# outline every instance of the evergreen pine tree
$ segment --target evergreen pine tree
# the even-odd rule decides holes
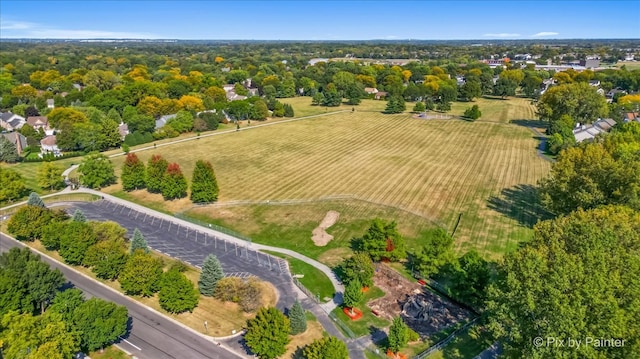
[[[290,320],[291,334],[294,335],[305,332],[307,328],[307,324],[305,314],[300,302],[296,300],[290,310],[288,315]]]
[[[144,237],[140,231],[136,228],[133,233],[133,235],[131,239],[130,248],[130,253],[132,254],[138,249],[142,249],[145,253],[149,253],[148,245]]]
[[[218,281],[224,277],[224,273],[221,265],[219,261],[215,255],[209,254],[205,259],[203,263],[198,285],[201,294],[211,297],[214,295],[214,292],[217,285]]]
[[[345,289],[344,296],[344,305],[350,308],[351,315],[355,314],[354,313],[353,309],[363,298],[362,285],[358,279],[354,279],[348,283]]]
[[[27,205],[35,206],[43,208],[47,208],[46,207],[44,203],[37,193],[33,192],[31,192],[28,198]]]
[[[162,192],[164,176],[168,166],[168,162],[159,155],[153,155],[149,161],[146,172],[146,181],[147,190],[152,193],[158,193]]]
[[[86,216],[85,215],[80,209],[76,209],[73,215],[72,220],[76,222],[86,222],[87,220]]]
[[[196,163],[192,178],[191,199],[192,203],[209,203],[217,200],[219,190],[214,171],[211,164],[205,161],[199,160]]]

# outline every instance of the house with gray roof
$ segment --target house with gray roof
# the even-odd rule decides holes
[[[18,155],[22,154],[24,148],[27,147],[27,141],[26,137],[21,134],[17,132],[12,132],[10,133],[6,133],[0,134],[0,136],[2,136],[9,140],[10,142],[16,146],[16,148]]]
[[[161,128],[164,127],[169,120],[176,117],[177,114],[169,114],[171,115],[166,115],[162,116],[155,121],[155,128],[156,130]]]
[[[599,134],[608,132],[616,123],[613,119],[599,119],[592,124],[584,125],[579,127],[573,131],[576,142],[581,142],[587,140],[591,140],[595,138]]]
[[[25,118],[19,115],[15,114],[11,112],[0,113],[0,126],[7,131],[12,131],[20,129],[26,122]]]

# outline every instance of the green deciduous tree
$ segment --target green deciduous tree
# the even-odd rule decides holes
[[[181,313],[187,311],[192,312],[197,305],[199,300],[199,295],[192,282],[182,273],[175,269],[172,269],[162,274],[160,282],[159,299],[160,306],[165,310],[171,313]]]
[[[135,228],[132,237],[130,241],[130,245],[129,249],[131,254],[138,250],[142,250],[145,253],[149,253],[149,251],[148,244],[143,235],[139,230],[138,228]]]
[[[62,318],[66,323],[71,324],[73,323],[73,315],[77,307],[79,307],[85,300],[83,292],[79,289],[75,288],[71,288],[57,293],[53,299],[51,306],[46,311],[60,314]]]
[[[388,259],[393,261],[397,261],[406,257],[405,246],[404,240],[397,230],[397,226],[396,222],[386,223],[380,219],[374,219],[364,235],[359,241],[363,251],[369,254],[373,260],[378,261],[382,259]]]
[[[122,172],[121,176],[122,186],[125,191],[129,191],[134,190],[141,189],[145,187],[145,166],[143,162],[139,160],[139,159],[135,153],[128,153],[122,167]]]
[[[247,331],[244,338],[247,345],[255,355],[262,359],[273,359],[278,357],[285,353],[287,344],[289,343],[290,324],[289,320],[284,314],[274,307],[260,309],[255,318],[247,321]]]
[[[288,316],[290,321],[291,333],[292,335],[296,335],[305,332],[307,328],[307,323],[305,313],[299,301],[295,300],[294,304],[292,306],[289,311]]]
[[[491,276],[488,262],[481,257],[476,250],[471,250],[458,259],[458,264],[453,270],[450,282],[452,283],[451,288],[452,295],[460,301],[469,304],[473,306],[480,307],[484,304],[484,300],[486,296],[486,287],[488,286]]]
[[[473,105],[473,106],[466,109],[464,113],[464,117],[468,118],[472,120],[475,120],[481,117],[482,114],[480,110],[479,109],[478,105]]]
[[[14,201],[19,199],[26,195],[27,190],[25,186],[23,178],[16,172],[8,168],[4,168],[0,166],[0,202],[10,201]]]
[[[31,313],[42,312],[54,297],[58,289],[64,282],[64,277],[59,270],[53,270],[45,263],[40,261],[40,257],[34,254],[28,249],[13,248],[0,256],[0,316],[12,310]]]
[[[305,359],[349,359],[349,352],[346,344],[337,338],[332,336],[322,338],[314,340],[312,343],[304,347],[303,351],[303,355]]]
[[[66,263],[77,265],[82,264],[88,249],[98,241],[91,225],[85,222],[71,221],[64,226],[64,231],[59,240],[59,253]]]
[[[368,253],[362,252],[356,252],[354,255],[344,260],[340,267],[340,270],[342,274],[342,280],[344,283],[348,283],[353,280],[358,280],[363,286],[368,287],[373,286],[373,277],[375,273],[375,267]]]
[[[224,278],[224,273],[221,265],[219,261],[215,255],[209,254],[205,259],[203,263],[198,285],[200,293],[206,296],[210,297],[214,295],[215,289],[218,281]]]
[[[177,133],[182,133],[190,131],[193,129],[194,121],[193,115],[189,111],[181,110],[176,115],[176,116],[167,121],[166,125],[174,129]]]
[[[97,298],[91,298],[78,306],[74,312],[73,319],[74,325],[81,334],[81,348],[86,351],[94,351],[105,347],[116,341],[119,337],[125,334],[127,329],[128,315],[128,311],[126,307]]]
[[[487,305],[492,333],[504,344],[505,355],[512,357],[527,357],[634,358],[640,356],[640,338],[637,334],[637,319],[640,314],[640,288],[637,284],[640,277],[640,212],[621,206],[607,206],[586,211],[579,210],[566,216],[538,223],[534,229],[534,237],[520,249],[505,256],[504,262],[498,267],[498,280],[489,287]],[[586,345],[571,347],[549,345],[535,346],[535,337],[565,339],[578,337],[585,338],[616,338],[625,339],[624,347]]]
[[[100,241],[88,248],[87,252],[83,260],[83,264],[91,268],[98,278],[109,280],[114,280],[118,277],[127,261],[129,256],[127,250],[125,242],[121,237],[116,239],[109,239]]]
[[[94,153],[89,155],[83,160],[78,169],[80,176],[80,183],[91,188],[101,188],[109,185],[115,183],[116,179],[114,172],[113,166],[109,159],[103,154]]]
[[[401,317],[395,317],[389,330],[388,339],[388,348],[393,354],[397,353],[408,343],[409,339],[409,328],[404,322]]]
[[[549,128],[564,115],[567,115],[575,121],[570,128],[574,128],[575,123],[590,123],[598,119],[607,115],[608,111],[606,100],[603,96],[597,93],[597,89],[591,86],[587,83],[575,83],[555,86],[548,89],[540,98],[537,105],[538,113],[541,119],[549,122]]]
[[[500,96],[504,99],[508,96],[515,96],[515,94],[518,84],[514,79],[500,77],[496,82],[493,92],[494,96]]]
[[[579,147],[569,148],[561,152],[556,161],[552,166],[551,174],[540,182],[542,201],[550,211],[560,214],[566,214],[578,208],[586,209],[608,204],[625,204],[640,211],[640,158],[635,154],[640,148],[640,124],[634,123],[620,125],[620,129],[610,134],[603,143],[591,143]],[[637,128],[637,133],[627,129]]]
[[[15,236],[19,240],[31,241],[40,238],[42,234],[42,230],[45,225],[49,223],[52,218],[52,214],[48,209],[36,206],[27,205],[17,210],[11,217],[7,225],[7,230]]]
[[[165,200],[171,200],[184,197],[187,195],[188,184],[186,179],[177,163],[170,163],[167,167],[162,185],[162,195]]]
[[[92,227],[98,241],[115,240],[124,238],[127,232],[128,231],[117,223],[112,221],[92,221],[88,223],[92,226]]]
[[[15,312],[9,312],[1,318],[0,327],[5,329],[0,333],[0,343],[2,343],[2,355],[7,358],[48,359],[65,359],[72,358],[80,347],[79,333],[62,320],[60,316],[52,315],[34,316],[30,313],[22,314]]]
[[[51,162],[45,162],[38,168],[37,175],[38,186],[44,189],[48,189],[53,190],[58,189],[64,186],[64,181],[62,175],[64,170],[62,167],[55,164]]]
[[[146,182],[147,190],[152,193],[158,193],[162,192],[162,189],[164,180],[164,176],[168,166],[168,162],[159,155],[153,155],[149,161],[146,172]]]
[[[195,203],[209,203],[217,200],[219,191],[218,185],[212,165],[207,161],[198,160],[194,168],[191,186],[191,201]]]
[[[453,263],[455,256],[453,250],[453,239],[442,227],[437,229],[425,231],[420,234],[422,238],[420,241],[423,245],[418,252],[414,254],[413,259],[414,268],[425,278],[437,273],[445,265]]]
[[[160,278],[163,272],[163,264],[161,260],[141,250],[136,250],[129,258],[118,278],[122,288],[126,294],[135,295],[152,296],[158,289]]]
[[[425,105],[423,102],[419,101],[418,103],[417,101],[413,108],[413,112],[419,113],[420,112],[424,112],[426,109]]]

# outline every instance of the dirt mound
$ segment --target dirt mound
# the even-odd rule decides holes
[[[327,233],[326,230],[327,229],[337,222],[340,214],[336,211],[329,211],[319,225],[312,232],[312,240],[316,246],[326,246],[333,238],[333,236]]]

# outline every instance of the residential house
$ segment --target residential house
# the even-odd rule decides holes
[[[50,130],[48,119],[46,116],[28,116],[25,122],[37,131],[41,129],[44,131]]]
[[[52,153],[56,156],[62,155],[58,147],[57,148],[56,137],[55,135],[50,135],[52,136],[47,136],[43,138],[40,142],[41,148],[41,153],[44,154],[48,153]]]
[[[236,91],[229,91],[226,93],[226,97],[228,101],[232,101],[243,100],[247,99],[247,96],[239,95],[234,92]]]
[[[233,91],[235,89],[235,85],[233,84],[227,84],[223,85],[223,88],[225,92]]]
[[[637,112],[628,112],[627,114],[626,112],[622,121],[626,123],[636,121],[636,122],[640,122],[640,114]]]
[[[169,114],[171,115],[166,115],[162,116],[155,121],[155,130],[157,130],[165,126],[167,122],[171,119],[176,117],[177,114]]]
[[[377,100],[379,100],[387,97],[387,92],[380,91],[376,93],[375,94],[374,98]]]
[[[6,133],[0,134],[0,136],[3,136],[16,146],[16,150],[19,156],[20,155],[21,155],[25,147],[27,147],[27,141],[26,137],[21,134],[17,132],[13,132],[9,133]]]
[[[259,89],[257,88],[248,88],[249,96],[253,97],[258,96],[259,96]]]
[[[46,100],[47,108],[50,109],[54,109],[55,107],[54,103],[54,99],[48,99]]]
[[[19,115],[15,114],[11,112],[0,113],[0,127],[4,128],[7,131],[12,131],[20,129],[26,122],[25,118]]]
[[[627,92],[619,88],[617,88],[609,91],[605,96],[607,100],[608,103],[612,103],[617,94],[623,95],[626,95],[627,93]]]
[[[378,91],[377,88],[367,87],[365,87],[364,91],[369,95],[375,94],[379,92]]]
[[[599,119],[592,124],[584,125],[580,126],[573,131],[576,142],[581,142],[587,140],[592,140],[596,136],[602,133],[608,132],[616,123],[613,119]]]
[[[602,83],[598,80],[590,80],[589,83],[590,86],[595,87],[599,87],[601,84]]]

